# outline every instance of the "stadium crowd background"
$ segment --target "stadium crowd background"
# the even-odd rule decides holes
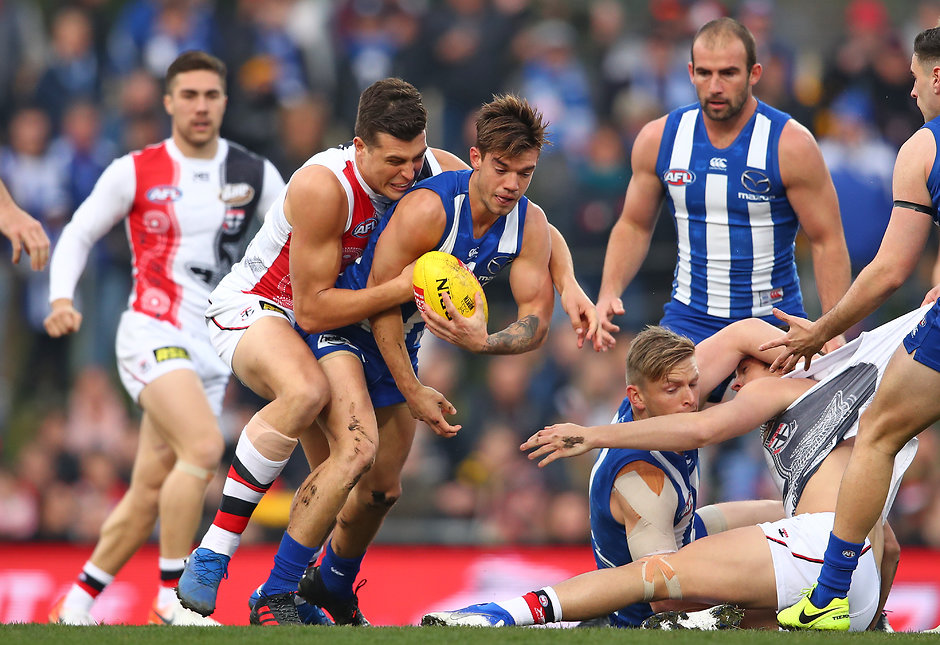
[[[43,223],[53,241],[111,159],[168,136],[160,79],[169,62],[184,49],[206,49],[229,64],[229,103],[222,134],[272,159],[286,178],[313,153],[351,138],[357,95],[375,79],[397,74],[422,90],[431,114],[428,141],[466,158],[469,116],[496,91],[516,91],[535,103],[551,121],[552,146],[544,151],[529,194],[565,235],[574,254],[576,271],[588,294],[597,295],[607,238],[630,175],[629,154],[634,136],[645,122],[696,98],[686,72],[690,38],[699,25],[719,15],[733,15],[755,32],[764,73],[754,93],[807,125],[816,134],[836,184],[854,273],[874,257],[890,211],[891,169],[898,146],[923,122],[910,94],[910,44],[917,31],[937,25],[940,1],[887,0],[743,0],[239,0],[3,0],[0,4],[0,175],[19,204]],[[588,539],[587,485],[591,456],[537,469],[516,447],[544,424],[562,420],[588,425],[609,422],[623,395],[623,358],[632,333],[658,320],[669,290],[676,251],[672,223],[662,217],[644,267],[624,297],[627,310],[616,350],[601,354],[577,349],[567,320],[558,316],[546,348],[531,355],[487,358],[467,355],[431,337],[422,349],[422,379],[454,401],[463,430],[451,441],[421,430],[406,469],[405,492],[377,541],[498,544],[585,543]],[[117,382],[113,354],[115,329],[130,286],[128,247],[119,226],[95,248],[81,284],[79,307],[86,319],[80,334],[54,341],[43,333],[49,275],[0,261],[0,540],[95,541],[102,521],[127,484],[137,438],[137,414]],[[921,451],[906,477],[892,519],[901,543],[940,547],[940,445],[934,430],[921,434]],[[774,496],[754,436],[705,453],[707,501]],[[293,489],[307,471],[299,453],[260,507],[245,539],[264,540],[280,535]],[[931,284],[935,240],[915,278],[854,333],[916,307]],[[261,403],[244,388],[233,382],[221,424],[230,443]],[[490,287],[491,328],[514,317],[505,283]],[[810,316],[819,315],[807,252],[798,241],[801,276]],[[207,498],[206,523],[219,502],[220,476]]]

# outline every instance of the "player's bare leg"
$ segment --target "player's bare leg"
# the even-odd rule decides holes
[[[236,376],[257,394],[270,400],[248,423],[238,439],[234,463],[230,467],[224,488],[221,506],[199,546],[190,557],[180,582],[178,593],[183,605],[205,616],[214,611],[218,586],[227,573],[228,561],[236,549],[254,509],[286,464],[302,433],[311,427],[320,411],[329,400],[329,385],[312,352],[287,319],[279,316],[268,316],[255,321],[243,334],[234,351],[232,363]]]
[[[358,606],[358,599],[353,587],[364,554],[377,533],[388,512],[401,495],[401,472],[411,447],[416,425],[406,405],[400,404],[375,410],[379,428],[380,445],[373,468],[365,473],[353,489],[338,516],[336,525],[321,566],[309,569],[300,583],[300,592],[308,601],[325,607],[338,623],[359,625],[368,624]]]
[[[128,490],[103,523],[98,541],[78,580],[53,610],[52,621],[76,624],[92,624],[90,612],[93,601],[102,591],[101,581],[94,579],[104,573],[108,575],[104,583],[109,583],[113,578],[150,536],[156,523],[161,485],[175,463],[175,456],[167,444],[158,436],[146,415],[141,422],[137,450]],[[88,572],[97,570],[97,576]]]
[[[859,419],[859,431],[839,489],[834,525],[818,581],[812,591],[791,607],[781,610],[778,619],[781,625],[790,629],[825,629],[829,622],[828,614],[847,614],[850,608],[846,596],[866,536],[879,520],[889,491],[895,457],[907,442],[940,417],[940,399],[935,395],[940,389],[940,372],[915,361],[902,345],[894,352],[870,404]],[[812,616],[814,620],[804,621],[803,616]],[[847,628],[844,620],[838,628]]]
[[[289,525],[276,554],[274,567],[260,591],[262,602],[258,611],[253,610],[249,620],[254,623],[267,625],[292,623],[303,619],[293,611],[293,595],[309,563],[333,528],[338,514],[357,483],[372,467],[378,450],[379,434],[360,358],[348,351],[331,352],[319,362],[332,387],[332,396],[318,423],[329,443],[329,456],[316,467],[296,491],[292,504]],[[334,607],[326,606],[336,621],[344,622]],[[313,606],[322,604],[308,599]]]
[[[525,625],[539,622],[578,621],[601,617],[632,603],[668,600],[711,604],[732,603],[744,608],[773,609],[778,605],[773,561],[766,537],[760,527],[752,526],[727,531],[692,543],[674,553],[649,556],[625,566],[592,571],[511,600],[470,606],[459,610],[428,614],[421,622],[426,625],[473,625],[484,626]]]
[[[171,449],[176,457],[175,463],[163,482],[159,496],[161,589],[154,603],[150,618],[150,623],[211,625],[216,623],[184,609],[177,600],[175,590],[201,519],[206,488],[216,472],[224,449],[224,440],[198,375],[190,369],[178,369],[161,376],[143,388],[139,399],[146,421]]]

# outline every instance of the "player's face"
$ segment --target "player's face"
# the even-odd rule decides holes
[[[746,357],[739,362],[735,372],[735,377],[731,385],[732,390],[739,391],[746,384],[757,379],[774,376],[780,376],[779,372],[770,372],[770,365],[752,357]]]
[[[376,192],[394,201],[400,199],[413,184],[422,167],[427,148],[426,135],[422,133],[410,141],[404,141],[386,133],[380,133],[376,136],[375,145],[369,146],[359,136],[354,139],[356,150],[356,163],[360,173],[367,184]]]
[[[935,80],[934,69],[933,65],[925,65],[921,63],[916,54],[912,55],[910,71],[913,77],[913,86],[910,94],[915,100],[926,122],[940,115],[940,100],[933,90],[933,84]]]
[[[475,171],[472,180],[476,193],[474,198],[487,211],[497,217],[508,215],[525,193],[531,182],[539,156],[539,151],[535,149],[527,150],[515,157],[508,157],[492,151],[484,155],[475,147],[470,150],[471,165]]]
[[[178,74],[173,80],[164,99],[165,110],[171,116],[174,136],[183,147],[189,146],[192,150],[183,152],[192,152],[216,144],[227,101],[221,78],[215,73],[208,70],[194,70]]]
[[[744,45],[740,40],[734,38],[716,43],[700,38],[693,46],[693,62],[689,62],[689,73],[702,109],[707,118],[717,121],[725,121],[733,119],[741,112],[751,95],[751,89],[760,77],[761,68],[758,63],[748,71],[747,66],[747,57]]]
[[[676,413],[693,412],[697,410],[699,399],[699,374],[694,357],[689,357],[675,366],[663,379],[658,382],[644,384],[640,391],[649,417]]]

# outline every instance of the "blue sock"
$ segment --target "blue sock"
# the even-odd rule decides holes
[[[350,598],[354,595],[353,585],[360,570],[364,555],[356,558],[341,558],[334,553],[330,542],[326,547],[320,566],[320,575],[327,589],[333,594],[342,598]]]
[[[317,548],[306,547],[295,540],[285,531],[274,559],[274,564],[269,577],[262,587],[262,594],[269,595],[292,592],[297,590],[298,584],[309,562],[316,552]]]
[[[818,608],[826,607],[834,598],[843,598],[847,597],[853,573],[857,566],[864,543],[853,543],[842,540],[831,533],[825,554],[817,585],[810,598],[811,602]]]

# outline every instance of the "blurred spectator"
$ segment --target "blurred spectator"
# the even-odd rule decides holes
[[[25,487],[7,470],[0,468],[0,540],[18,539],[22,540],[32,538],[37,531],[39,523],[39,506],[35,493]]]
[[[153,75],[161,77],[171,62],[181,53],[188,50],[202,50],[214,53],[216,49],[215,21],[208,0],[132,0],[123,7],[110,34],[108,47],[111,65],[121,75],[128,73],[139,67],[144,67]]]
[[[102,65],[94,48],[93,27],[90,18],[82,9],[67,5],[55,14],[52,26],[51,59],[39,80],[35,94],[36,105],[47,113],[57,134],[62,124],[62,118],[69,105],[78,100],[97,102],[101,99],[102,79]]]
[[[50,144],[51,126],[48,116],[36,107],[19,109],[12,119],[9,130],[10,146],[0,150],[0,175],[17,204],[41,222],[54,246],[65,223],[69,207],[64,163],[52,152]],[[16,370],[21,372],[28,368],[31,377],[29,385],[21,381],[14,389],[14,397],[20,400],[38,400],[45,396],[53,398],[67,389],[69,381],[67,343],[51,339],[43,332],[42,321],[48,309],[48,267],[40,272],[29,272],[22,277],[22,302],[14,306],[25,322],[22,356]]]
[[[279,141],[270,135],[277,130],[278,114],[282,105],[305,96],[309,90],[302,51],[288,33],[287,25],[293,0],[239,0],[233,19],[220,24],[220,57],[227,63],[231,78],[227,90],[229,101],[222,135],[233,139],[259,154],[270,157],[277,153]]]
[[[304,95],[283,103],[279,108],[278,119],[278,141],[269,157],[283,176],[288,178],[314,154],[324,149],[330,116],[328,102],[322,96]]]
[[[540,110],[549,123],[547,136],[553,144],[543,150],[541,164],[547,155],[561,154],[567,157],[572,166],[579,163],[587,153],[588,138],[594,127],[595,119],[587,71],[575,54],[576,32],[572,26],[559,20],[548,20],[537,24],[524,34],[522,51],[525,55],[517,85],[521,94]],[[540,171],[545,172],[540,164]]]
[[[129,417],[124,400],[112,381],[108,372],[102,367],[90,366],[81,370],[77,375],[69,398],[67,411],[68,417],[66,443],[69,449],[79,454],[84,454],[94,450],[109,451],[115,455],[129,424]]]
[[[42,16],[38,5],[32,1],[22,0],[4,0],[0,5],[0,130],[5,130],[21,98],[31,92],[41,70],[46,39],[42,24]]]
[[[169,135],[169,126],[162,104],[163,90],[158,80],[149,72],[140,68],[127,74],[122,80],[117,96],[117,105],[109,111],[105,120],[103,130],[105,138],[118,143],[120,154],[140,149],[160,141]]]
[[[493,5],[483,0],[446,0],[430,9],[423,24],[418,42],[426,48],[424,78],[443,94],[442,119],[433,121],[443,134],[443,141],[432,143],[462,156],[470,144],[464,133],[465,123],[483,103],[491,99],[493,94],[505,91],[505,80],[512,69],[509,46],[524,24],[527,7],[525,3]]]
[[[873,103],[865,93],[857,88],[846,91],[834,101],[828,113],[829,133],[820,139],[819,145],[829,170],[838,195],[840,212],[853,271],[855,275],[873,259],[881,243],[892,207],[892,174],[897,151],[884,140],[875,128]]]

